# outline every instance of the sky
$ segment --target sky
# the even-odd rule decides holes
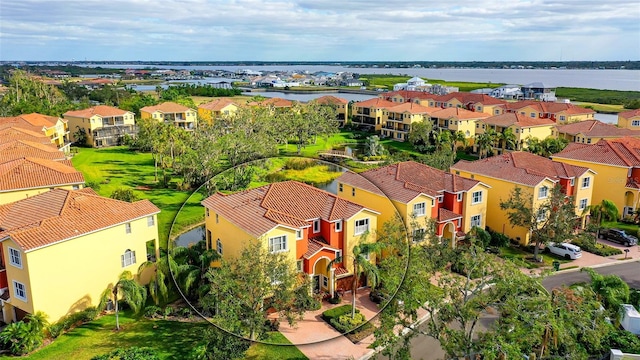
[[[547,61],[640,60],[640,0],[292,0],[0,0],[0,61],[128,61],[474,61]]]

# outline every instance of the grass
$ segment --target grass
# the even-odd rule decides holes
[[[352,132],[342,131],[327,138],[318,137],[315,143],[309,144],[301,150],[300,154],[297,153],[297,144],[291,143],[287,145],[281,145],[279,149],[280,155],[291,156],[297,156],[318,158],[317,154],[319,151],[328,150],[343,144],[357,143],[356,134]]]
[[[520,267],[531,269],[538,268],[543,266],[548,267],[552,266],[553,261],[557,261],[561,263],[561,264],[570,262],[571,261],[566,259],[557,257],[551,254],[541,253],[537,254],[541,256],[543,261],[540,263],[533,262],[528,259],[533,258],[533,254],[512,246],[500,248],[500,252],[499,257],[510,260]]]
[[[600,104],[623,104],[632,100],[640,98],[640,91],[629,91],[607,90],[584,88],[562,87],[558,87],[556,90],[556,96],[559,98],[568,98],[572,101],[583,102],[588,102]]]
[[[623,105],[615,104],[601,104],[590,102],[574,102],[574,104],[583,107],[590,108],[595,111],[601,113],[616,114],[623,111],[628,110],[624,108]]]
[[[276,359],[299,360],[308,359],[297,347],[293,346],[285,336],[278,332],[270,332],[264,341],[272,344],[256,343],[250,347],[245,356],[245,359],[254,360],[267,360]],[[283,344],[281,345],[271,345],[273,344]]]
[[[416,150],[415,149],[413,145],[409,142],[401,142],[389,139],[385,139],[380,141],[385,147],[398,151],[405,152],[415,156],[420,155],[422,154]]]
[[[121,187],[132,188],[137,196],[141,199],[148,199],[162,210],[158,216],[159,239],[161,248],[166,248],[172,222],[177,219],[172,234],[176,234],[192,225],[204,221],[204,213],[199,202],[203,199],[202,194],[196,193],[192,197],[190,191],[181,191],[169,188],[160,188],[154,178],[154,162],[150,153],[131,152],[127,147],[97,148],[79,148],[77,154],[71,159],[75,168],[82,172],[87,182],[96,182],[100,184],[97,192],[101,195],[109,197],[115,189]],[[179,211],[181,216],[176,217]],[[180,211],[184,202],[184,208]]]
[[[638,230],[640,226],[636,224],[632,224],[619,222],[603,221],[602,223],[602,227],[605,228],[615,228],[623,230],[627,233],[631,235],[635,236],[638,234]]]

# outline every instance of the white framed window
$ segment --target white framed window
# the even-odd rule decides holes
[[[323,287],[326,288],[328,287],[328,277],[327,277],[323,275],[322,278]]]
[[[579,210],[584,210],[588,205],[588,199],[584,198],[586,199],[581,199],[579,203]]]
[[[426,214],[426,204],[423,202],[419,203],[417,203],[413,205],[413,212],[414,216],[418,217],[423,216]]]
[[[303,239],[303,230],[299,229],[297,230],[296,231],[296,240],[300,240]]]
[[[565,121],[566,117],[564,115],[560,115],[559,118],[560,121]]]
[[[218,237],[216,244],[218,254],[222,256],[223,254],[223,245],[220,239]]]
[[[335,224],[335,231],[337,232],[341,232],[342,230],[342,220],[338,220]]]
[[[22,269],[22,264],[21,253],[19,250],[9,247],[9,258],[10,264],[14,266],[15,267]]]
[[[147,223],[148,227],[151,227],[155,225],[155,220],[153,215],[147,217]]]
[[[547,216],[546,213],[547,212],[543,209],[539,209],[537,213],[537,221],[540,222],[545,221]]]
[[[369,220],[367,217],[366,219],[362,219],[358,220],[355,221],[355,235],[359,235],[364,233],[368,231],[369,229]]]
[[[477,191],[472,193],[472,205],[477,204],[482,202],[482,191]]]
[[[571,178],[570,182],[570,186],[574,186],[575,184],[575,178]]]
[[[632,120],[631,126],[638,127],[636,126],[640,126],[640,120]]]
[[[320,221],[321,220],[317,219],[313,221],[313,232],[316,233],[320,232]]]
[[[26,302],[27,300],[26,286],[24,284],[17,281],[13,280],[14,292],[14,296],[19,299]]]
[[[130,249],[127,249],[121,257],[121,264],[123,268],[132,265],[136,263],[136,258],[135,251],[131,251]]]
[[[336,253],[336,259],[340,259],[338,260],[335,261],[341,263],[342,263],[342,260],[343,254],[342,250],[337,250]]]
[[[538,195],[538,199],[543,199],[548,197],[548,192],[549,188],[546,186],[542,186],[544,187],[539,188]]]
[[[296,268],[297,272],[303,272],[303,260],[297,260],[296,263]]]
[[[470,226],[473,227],[481,227],[481,214],[479,214],[471,217]]]
[[[269,252],[274,253],[283,251],[287,251],[287,242],[286,235],[283,235],[275,237],[269,238],[268,246],[269,248]]]
[[[440,195],[438,197],[437,195],[438,203],[443,203],[444,197],[445,196]]]
[[[590,184],[590,179],[592,178],[588,177],[586,177],[582,179],[582,186],[580,186],[584,189],[585,188],[589,188]]]
[[[412,239],[414,243],[420,242],[424,240],[424,237],[426,232],[427,231],[423,228],[419,229],[415,229],[413,230]]]
[[[531,112],[530,115],[531,118],[535,118],[536,116],[537,115],[533,112]]]
[[[131,229],[131,223],[126,223],[125,226],[125,230],[126,234],[131,234],[132,230]]]
[[[341,182],[338,187],[338,191],[341,192],[343,192],[343,185]]]
[[[463,200],[463,193],[458,193],[457,196],[457,201],[459,202]]]

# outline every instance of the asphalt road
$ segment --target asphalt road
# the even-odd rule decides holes
[[[441,348],[439,342],[433,338],[420,335],[411,340],[411,355],[413,359],[432,360],[439,360],[444,358],[444,353]],[[636,261],[630,261],[622,264],[595,268],[596,271],[604,275],[611,274],[615,274],[619,276],[633,288],[640,288],[640,262]],[[543,280],[543,286],[549,290],[555,287],[589,281],[589,277],[586,273],[576,270],[557,273]],[[489,315],[482,318],[480,326],[478,330],[486,329],[487,326],[496,319],[496,315]],[[386,359],[386,357],[378,356],[377,359]]]

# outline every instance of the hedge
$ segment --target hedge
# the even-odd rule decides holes
[[[352,313],[351,312],[351,305],[342,305],[325,311],[322,313],[322,317],[324,321],[330,323],[331,319],[336,318],[343,315]],[[356,313],[360,311],[356,309]]]
[[[582,241],[582,239],[577,238],[572,241],[572,243],[578,246],[583,250],[600,256],[609,256],[622,254],[622,251],[614,247],[599,243],[593,244]]]

